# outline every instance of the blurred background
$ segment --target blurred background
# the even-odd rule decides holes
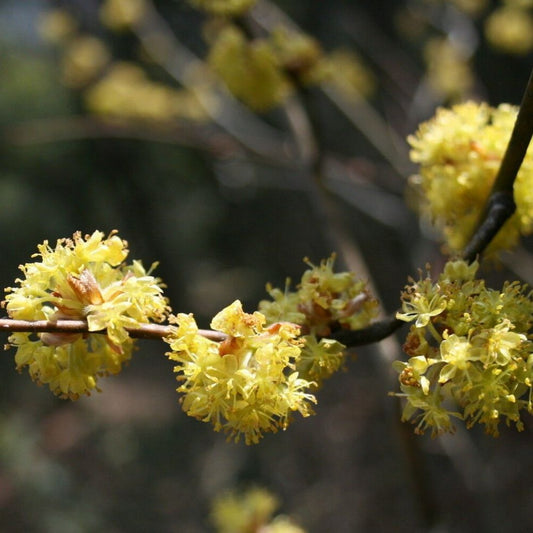
[[[437,272],[443,260],[435,235],[415,216],[416,198],[406,185],[416,168],[409,162],[407,137],[440,106],[470,99],[519,104],[533,60],[533,3],[525,1],[352,0],[259,2],[235,23],[249,37],[263,37],[281,25],[291,30],[289,41],[303,35],[303,55],[287,66],[284,83],[260,70],[240,70],[233,99],[213,73],[225,78],[224,49],[216,56],[214,43],[227,22],[208,16],[185,1],[0,0],[0,285],[11,286],[39,243],[81,232],[117,230],[130,244],[130,258],[160,262],[157,273],[166,283],[173,312],[193,312],[200,326],[207,327],[213,314],[239,297],[250,313],[265,296],[265,283],[283,286],[286,276],[298,281],[306,257],[316,263],[336,250],[339,268],[353,269],[372,281],[386,314],[395,311],[405,281],[429,260]],[[346,370],[324,384],[314,418],[298,419],[282,434],[268,435],[257,446],[229,443],[210,426],[186,417],[178,403],[175,378],[161,342],[143,341],[122,374],[101,380],[102,392],[75,402],[60,400],[15,372],[12,350],[1,358],[0,417],[0,532],[213,532],[208,519],[212,499],[225,490],[253,485],[267,487],[282,501],[281,508],[309,532],[426,531],[526,532],[533,521],[530,448],[533,423],[527,416],[523,433],[504,427],[498,439],[459,427],[456,435],[434,439],[412,436],[412,426],[399,423],[399,405],[387,393],[398,389],[389,361],[401,357],[401,334],[377,345],[358,349]],[[494,276],[495,280],[532,276],[527,242]],[[264,86],[282,94],[276,102],[261,100]],[[320,57],[320,68],[312,72],[305,61]]]

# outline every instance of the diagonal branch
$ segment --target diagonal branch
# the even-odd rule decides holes
[[[516,207],[513,195],[513,188],[515,179],[523,161],[533,134],[533,71],[532,71],[525,91],[512,134],[494,183],[485,212],[477,229],[464,251],[463,258],[469,262],[474,261],[477,256],[483,252],[507,220],[514,214]]]

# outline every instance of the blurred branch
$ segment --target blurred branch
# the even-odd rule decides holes
[[[66,117],[40,119],[27,121],[4,129],[3,135],[10,143],[23,145],[55,142],[91,138],[103,138],[108,137],[137,139],[155,142],[174,143],[211,152],[214,156],[223,157],[233,155],[243,149],[234,139],[220,131],[213,131],[213,127],[177,121],[163,123],[118,119],[108,119],[89,116],[70,116]]]
[[[194,93],[196,97],[214,122],[244,147],[253,152],[272,159],[291,159],[291,149],[283,132],[269,125],[241,104],[215,79],[213,74],[204,63],[179,42],[164,18],[159,14],[151,2],[147,2],[147,13],[133,29],[148,54],[176,80],[182,85]]]
[[[367,139],[382,156],[388,161],[391,166],[399,175],[404,176],[408,173],[409,165],[408,159],[399,147],[405,147],[405,142],[362,97],[358,99],[349,99],[345,97],[337,90],[329,84],[324,83],[319,86],[323,92],[330,100],[345,116]],[[261,0],[251,9],[250,14],[254,22],[267,31],[271,31],[281,24],[294,31],[303,32],[289,16],[274,4],[266,0]]]
[[[514,213],[516,209],[513,189],[515,180],[524,158],[533,135],[533,72],[532,70],[522,101],[513,130],[489,197],[486,210],[476,231],[464,251],[463,256],[466,261],[471,262],[475,260],[477,256],[483,252],[504,224]]]
[[[406,156],[402,153],[401,146],[405,149],[406,143],[383,119],[369,103],[362,97],[356,100],[347,98],[338,90],[330,84],[324,83],[321,86],[322,91],[330,100],[344,115],[368,140],[400,176],[404,177],[409,174],[410,164]]]

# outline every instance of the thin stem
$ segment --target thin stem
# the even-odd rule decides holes
[[[375,343],[384,340],[406,323],[396,318],[392,315],[371,324],[365,328],[358,330],[340,330],[332,335],[335,339],[349,347],[361,346]]]
[[[516,177],[524,158],[533,135],[533,72],[532,70],[522,101],[513,130],[489,197],[486,210],[476,231],[464,251],[463,256],[468,262],[474,261],[478,255],[482,253],[505,223],[514,213],[516,209],[513,193],[513,188]]]
[[[213,131],[212,126],[192,123],[188,121],[148,122],[149,121],[123,118],[102,118],[87,116],[75,116],[71,116],[31,120],[7,127],[1,131],[1,135],[12,144],[23,145],[49,143],[81,139],[118,138],[138,139],[153,142],[176,144],[204,150],[218,157],[226,157],[238,155],[242,150],[241,145],[230,136],[220,131]]]
[[[87,322],[83,320],[59,320],[54,322],[43,320],[36,321],[18,320],[6,318],[0,318],[0,332],[11,333],[17,332],[42,333],[97,334],[106,334],[106,330],[89,331]],[[331,336],[350,347],[371,344],[385,339],[405,323],[392,317],[388,317],[382,320],[375,322],[366,328],[359,330],[341,330]],[[174,329],[171,325],[150,323],[140,325],[134,328],[125,328],[131,338],[148,339],[162,339],[169,336]],[[223,333],[211,330],[199,329],[198,333],[208,339],[218,342],[224,341],[228,337]]]
[[[132,29],[148,54],[171,76],[194,94],[214,123],[239,144],[252,152],[268,158],[290,160],[292,155],[282,132],[266,123],[233,97],[213,75],[206,64],[196,56],[177,39],[168,23],[159,13],[153,3],[148,2],[145,16]]]
[[[43,333],[43,332],[56,333],[106,334],[106,330],[94,331],[89,331],[87,322],[83,320],[60,320],[52,322],[44,320],[35,321],[17,320],[5,318],[0,319],[0,331],[9,332],[20,332]],[[162,339],[170,335],[174,329],[172,325],[151,324],[141,324],[137,327],[133,328],[125,328],[132,338],[153,339]],[[198,330],[199,334],[211,340],[219,342],[226,339],[226,335],[220,332],[209,330]]]

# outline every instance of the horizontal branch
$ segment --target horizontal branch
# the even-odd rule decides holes
[[[89,331],[87,322],[83,320],[64,320],[50,321],[44,320],[32,321],[0,318],[0,332],[11,333],[17,332],[42,333],[89,334],[106,334],[106,330]],[[376,322],[360,330],[341,330],[334,333],[332,337],[349,347],[366,345],[381,341],[392,334],[405,323],[392,316]],[[175,327],[167,324],[146,323],[134,328],[125,327],[131,338],[148,339],[162,339],[169,336]],[[228,336],[224,333],[212,330],[199,329],[198,333],[208,339],[218,342],[224,341]]]
[[[514,198],[514,183],[527,151],[533,135],[533,72],[532,70],[510,138],[488,200],[487,207],[478,227],[464,251],[463,256],[466,261],[471,262],[475,260],[477,256],[483,252],[505,223],[514,213],[516,209]]]
[[[378,342],[388,337],[406,323],[398,319],[394,316],[390,316],[378,321],[377,321],[362,329],[356,330],[341,330],[333,334],[332,337],[349,347],[366,345]]]
[[[82,320],[59,320],[54,322],[45,320],[33,321],[17,320],[4,318],[0,320],[0,330],[9,333],[16,332],[47,333],[56,333],[105,334],[107,330],[93,331],[89,331],[87,322]],[[161,339],[170,335],[172,331],[173,327],[169,325],[163,325],[150,323],[148,324],[142,324],[134,328],[125,328],[132,338],[153,339]],[[222,341],[226,339],[226,335],[220,332],[209,330],[199,330],[199,334],[213,341]]]

